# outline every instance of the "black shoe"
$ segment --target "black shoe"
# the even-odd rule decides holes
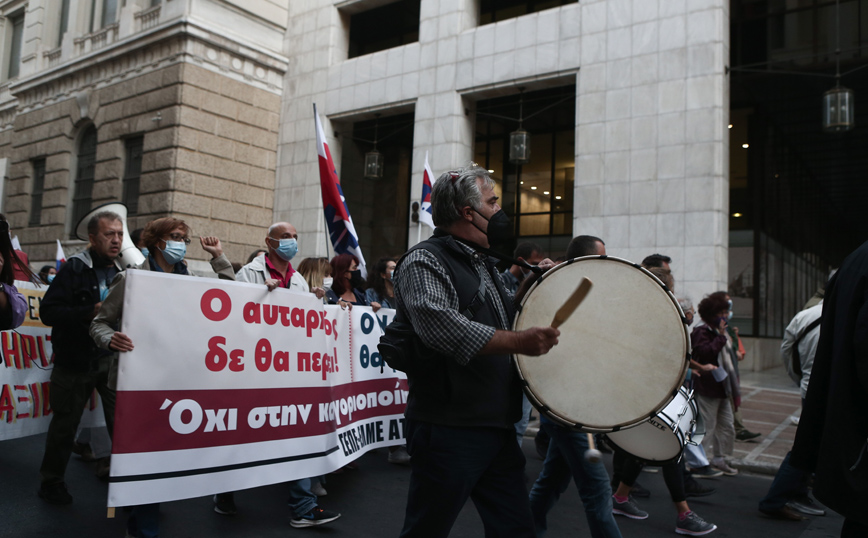
[[[295,528],[301,528],[322,525],[333,521],[341,517],[340,513],[325,510],[319,507],[312,508],[312,510],[300,517],[291,519],[290,525]]]
[[[689,498],[692,497],[704,497],[713,494],[716,490],[710,487],[704,486],[692,478],[684,482],[685,493],[685,497]]]
[[[651,494],[649,490],[640,485],[637,480],[632,488],[630,494],[635,497],[640,498],[649,498]]]
[[[215,494],[213,498],[214,504],[214,511],[219,514],[226,515],[234,515],[238,512],[234,500],[234,494],[230,492],[228,493]]]
[[[754,432],[751,432],[747,430],[741,430],[736,433],[736,439],[740,441],[747,441],[758,438],[762,434]]]
[[[63,482],[48,486],[42,486],[38,491],[38,496],[50,504],[59,505],[68,505],[72,503],[73,499],[66,489],[65,485]]]
[[[776,519],[795,521],[805,521],[807,518],[786,505],[777,509],[764,509],[760,508],[760,512]]]

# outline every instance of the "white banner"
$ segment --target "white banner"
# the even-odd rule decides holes
[[[44,325],[40,317],[40,303],[48,287],[15,280],[15,285],[27,300],[28,308],[23,325],[17,329],[0,332],[0,419],[0,440],[12,439],[47,432],[51,417],[51,410],[49,402],[50,385],[49,381],[53,364],[53,349],[51,343],[51,328]],[[100,399],[95,391],[82,417],[81,425],[87,427],[105,425]]]
[[[371,449],[403,443],[403,415],[407,394],[406,376],[389,368],[381,369],[376,346],[383,327],[395,317],[392,310],[382,309],[375,315],[369,307],[356,307],[351,311],[324,305],[315,296],[282,289],[268,292],[266,286],[132,270],[127,273],[122,329],[133,340],[134,350],[121,356],[108,506],[124,506],[183,499],[330,473]]]

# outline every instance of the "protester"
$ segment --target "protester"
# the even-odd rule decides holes
[[[8,224],[3,219],[0,223],[0,291],[0,330],[8,330],[17,328],[23,323],[27,309],[27,301],[14,285],[15,275],[18,266],[23,267],[24,274],[27,282],[34,276],[26,265],[22,265],[17,253],[13,248],[8,232]]]
[[[166,217],[149,222],[143,231],[141,241],[148,250],[149,256],[137,270],[142,270],[183,275],[190,275],[185,261],[190,229],[183,220]],[[126,273],[122,272],[115,277],[98,313],[91,323],[89,329],[90,335],[99,348],[116,352],[131,352],[134,344],[128,335],[117,330],[121,323],[124,303]],[[133,507],[127,526],[128,535],[134,538],[152,538],[159,535],[159,503]],[[220,241],[215,237],[200,237],[201,247],[212,256],[211,267],[220,279],[234,280],[230,262],[223,253]],[[117,383],[118,360],[114,360],[109,379],[110,388],[114,391]],[[152,312],[154,316],[167,315],[171,305],[166,305],[166,312]]]
[[[396,260],[393,258],[381,258],[368,276],[367,289],[365,293],[366,297],[366,303],[376,312],[381,308],[394,308],[394,290],[392,280],[392,275],[396,265]]]
[[[27,282],[32,281],[34,274],[30,269],[28,256],[23,251],[16,249],[12,246],[12,239],[10,227],[4,214],[0,213],[0,222],[4,223],[5,234],[10,238],[10,248],[9,252],[15,255],[5,256],[11,261],[10,263],[13,269],[13,280],[23,281]]]
[[[530,242],[523,242],[518,244],[513,253],[513,258],[519,261],[525,262],[530,265],[538,265],[541,260],[545,258],[542,248],[537,244]],[[531,272],[530,270],[521,265],[513,264],[501,274],[502,281],[507,290],[514,295],[517,291],[521,283]]]
[[[291,261],[298,251],[297,232],[294,226],[287,222],[276,222],[269,227],[264,241],[267,249],[242,268],[236,275],[236,281],[267,285],[270,292],[278,287],[308,293],[313,291],[321,300],[326,292],[320,287],[310,288],[308,282],[301,273],[293,268]],[[303,527],[323,525],[339,518],[342,514],[321,508],[317,502],[317,496],[312,490],[320,481],[316,478],[305,478],[289,482],[290,498],[289,505],[292,511],[292,517],[290,524],[294,527]],[[233,493],[226,492],[214,496],[214,511],[220,514],[233,516],[237,511]],[[321,494],[326,491],[319,486]]]
[[[584,508],[592,538],[620,538],[621,534],[612,512],[612,492],[609,482],[609,476],[602,463],[592,463],[586,460],[585,453],[590,447],[585,433],[559,425],[542,415],[540,419],[540,431],[545,431],[550,439],[542,469],[529,494],[529,500],[537,538],[543,538],[547,531],[547,515],[573,478]],[[590,236],[578,236],[572,240],[567,250],[569,258],[606,254],[605,245],[601,239]]]
[[[820,324],[822,320],[823,298],[817,304],[798,313],[786,328],[781,347],[781,357],[789,375],[800,388],[803,404],[807,392],[820,335]],[[793,467],[790,463],[792,453],[788,452],[778,470],[769,491],[759,504],[759,510],[766,515],[780,519],[800,521],[806,518],[802,515],[825,516],[825,511],[817,507],[808,494],[809,474]]]
[[[688,496],[697,497],[713,494],[715,489],[702,486],[695,481],[686,470],[684,459],[680,458],[674,462],[669,462],[661,465],[662,474],[677,514],[675,531],[679,534],[702,536],[714,532],[718,527],[714,524],[706,521],[692,510],[687,501]],[[632,457],[618,454],[622,460],[619,472],[616,476],[620,482],[613,496],[613,513],[633,519],[646,519],[650,515],[638,507],[634,500],[630,498],[630,493],[643,466],[638,460]],[[670,269],[662,266],[652,266],[648,270],[664,284],[672,293],[675,289],[675,282]]]
[[[328,258],[322,257],[312,257],[302,260],[297,269],[311,289],[319,287],[327,290],[331,288],[333,280],[332,277],[332,270]]]
[[[712,467],[720,470],[729,477],[739,473],[723,459],[732,454],[735,434],[733,420],[733,405],[740,404],[739,388],[733,364],[736,359],[732,341],[726,331],[727,323],[728,304],[724,294],[711,294],[700,302],[698,309],[702,322],[693,329],[691,336],[693,351],[692,359],[700,366],[710,365],[714,367],[695,380],[696,401],[706,424],[706,434],[702,442],[706,452],[712,452],[714,456],[710,462]]]
[[[728,304],[727,321],[727,332],[729,337],[733,343],[733,350],[737,360],[733,361],[733,366],[735,373],[735,380],[739,385],[740,390],[740,380],[739,363],[745,360],[746,352],[739,335],[739,328],[733,325],[729,325],[729,321],[732,320],[734,314],[733,307],[733,302],[730,295],[724,291],[717,292],[726,298]],[[741,441],[747,441],[754,440],[762,435],[757,432],[751,432],[744,426],[739,407],[741,406],[732,401],[733,413],[733,423],[736,434],[735,435],[736,440]]]
[[[303,276],[292,267],[291,260],[298,252],[297,231],[292,224],[285,222],[278,222],[271,225],[264,240],[267,250],[257,256],[237,272],[236,279],[241,282],[247,282],[266,285],[270,291],[279,287],[307,293],[313,292],[321,299],[324,294],[324,290],[320,288],[310,289]]]
[[[50,400],[52,412],[40,474],[41,478],[39,497],[51,504],[70,504],[73,500],[64,483],[64,476],[82,414],[95,387],[101,398],[108,432],[113,432],[115,393],[108,380],[114,353],[98,350],[89,334],[90,323],[99,310],[114,277],[124,269],[117,261],[123,238],[123,224],[118,214],[104,211],[96,214],[88,221],[89,248],[83,252],[72,256],[61,269],[43,297],[40,308],[40,317],[45,324],[52,327],[51,335],[54,353],[54,367],[51,375]]]
[[[518,332],[510,331],[514,314],[513,302],[491,260],[476,250],[505,238],[511,230],[510,221],[498,204],[493,183],[486,170],[474,166],[444,173],[435,184],[431,195],[435,228],[433,237],[416,245],[399,262],[393,277],[398,314],[410,324],[417,335],[420,354],[408,373],[409,390],[405,428],[412,469],[402,537],[446,537],[469,496],[475,502],[488,536],[534,537],[533,523],[524,478],[524,456],[515,441],[514,425],[521,413],[521,393],[518,375],[509,358],[514,352],[532,356],[545,354],[556,344],[559,331],[550,327],[537,327]],[[549,259],[539,263],[546,270],[554,265]],[[486,292],[484,303],[477,292],[482,284]],[[478,308],[468,309],[476,296]]]
[[[339,254],[332,258],[331,263],[333,280],[332,287],[326,294],[329,304],[337,304],[345,308],[354,305],[366,305],[365,294],[362,288],[364,282],[358,268],[358,258],[350,254]]]
[[[54,279],[57,273],[55,266],[51,265],[45,265],[39,270],[38,276],[41,281],[46,284],[50,284]]]
[[[818,500],[845,517],[841,538],[868,536],[868,512],[864,509],[868,502],[868,458],[865,454],[868,447],[868,406],[865,395],[868,390],[865,366],[868,353],[868,307],[865,284],[868,279],[868,241],[846,258],[840,268],[827,285],[824,296],[820,336],[811,372],[811,376],[790,460],[792,466],[807,472],[815,472],[813,491]]]
[[[663,268],[667,271],[671,271],[670,265],[672,261],[670,257],[665,255],[659,254],[652,254],[643,259],[641,264],[643,268],[649,269],[655,267]]]

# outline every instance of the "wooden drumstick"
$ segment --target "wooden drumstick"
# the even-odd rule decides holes
[[[585,453],[585,459],[590,463],[600,463],[602,460],[602,455],[600,451],[596,449],[592,433],[586,433],[587,437],[589,448]]]
[[[551,328],[557,328],[566,321],[588,294],[592,287],[592,282],[587,278],[583,277],[581,282],[572,294],[556,313],[551,324]]]

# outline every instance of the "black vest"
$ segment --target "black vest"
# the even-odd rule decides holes
[[[513,424],[521,417],[521,391],[519,378],[510,355],[486,355],[472,357],[467,365],[462,366],[451,357],[439,353],[421,344],[421,354],[426,356],[419,359],[426,365],[419,370],[408,374],[409,394],[405,416],[410,419],[457,427],[480,427],[513,428]],[[434,254],[447,271],[459,298],[459,312],[463,312],[472,302],[480,287],[480,279],[470,257],[451,236],[437,229],[433,237],[414,246],[409,250],[424,249]],[[510,325],[516,313],[512,301],[490,259],[486,258],[485,263],[500,295],[493,297],[487,292],[484,304],[474,312],[472,321],[500,329],[500,323],[494,301],[501,301],[507,314],[507,320]]]

